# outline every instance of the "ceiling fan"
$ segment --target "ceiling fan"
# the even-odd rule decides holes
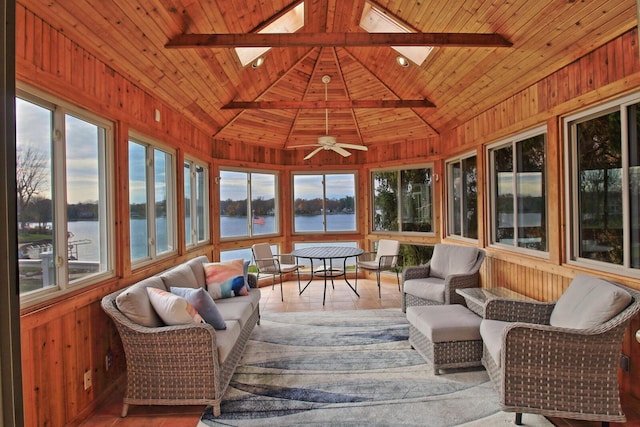
[[[351,153],[345,149],[352,149],[364,151],[369,150],[366,146],[351,144],[337,142],[335,137],[328,135],[328,108],[325,108],[325,135],[318,137],[318,143],[310,146],[316,146],[316,148],[303,159],[308,160],[322,150],[332,150],[344,157],[350,157]],[[325,101],[327,101],[327,86],[331,79],[329,75],[323,75],[322,80],[325,86]]]

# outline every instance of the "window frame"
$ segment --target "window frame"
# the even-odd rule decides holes
[[[358,233],[360,228],[357,218],[358,206],[358,172],[351,170],[331,170],[322,172],[314,171],[305,172],[303,171],[292,171],[290,176],[291,194],[291,231],[293,235],[308,235],[313,234],[318,235],[349,234]],[[326,177],[333,175],[352,175],[354,184],[353,192],[354,204],[354,230],[327,230],[327,211],[326,207],[327,195],[327,190]],[[323,226],[323,230],[301,231],[296,231],[296,224],[295,206],[296,194],[294,185],[296,176],[318,176],[322,177],[322,186]]]
[[[135,143],[145,148],[145,162],[146,166],[145,173],[147,187],[145,192],[147,211],[147,256],[134,259],[132,250],[129,255],[132,270],[139,268],[159,260],[174,256],[178,253],[177,230],[177,154],[176,150],[158,142],[154,139],[136,131],[130,130],[127,141],[127,154],[131,143]],[[166,188],[167,194],[166,218],[167,228],[167,244],[170,249],[166,251],[158,253],[157,248],[157,218],[155,206],[156,197],[155,186],[155,150],[171,156],[171,161],[168,165],[171,169],[167,177],[169,181]],[[129,242],[132,238],[131,227],[131,190],[130,186],[131,178],[128,173],[129,190],[127,195],[129,218]],[[130,159],[128,154],[127,158],[130,167]]]
[[[628,112],[628,107],[640,103],[640,93],[636,92],[584,110],[562,117],[562,126],[565,155],[564,163],[565,169],[565,215],[567,219],[567,226],[565,232],[566,245],[565,249],[566,263],[568,264],[636,278],[640,278],[640,268],[631,267],[631,258],[630,249],[631,241],[630,218],[631,203],[628,189],[630,185],[629,121]],[[577,205],[579,189],[577,175],[579,171],[576,133],[571,131],[575,125],[587,122],[589,120],[605,116],[618,111],[620,115],[621,143],[621,168],[622,177],[621,181],[622,193],[623,261],[621,265],[592,259],[579,256],[580,242],[580,223],[578,210],[573,207]]]
[[[52,213],[53,242],[55,285],[19,294],[20,305],[24,308],[56,298],[95,284],[115,276],[116,253],[114,220],[115,216],[115,175],[114,168],[115,126],[114,122],[69,102],[25,84],[18,84],[15,97],[17,103],[17,98],[51,111],[51,152],[49,160]],[[98,145],[97,162],[97,173],[99,178],[98,193],[98,207],[99,213],[98,228],[100,235],[100,266],[103,270],[75,279],[69,277],[69,260],[57,254],[68,254],[69,248],[68,235],[68,202],[67,159],[66,148],[68,144],[67,139],[66,116],[86,122],[103,130],[103,143]]]
[[[211,240],[210,211],[210,169],[208,163],[199,161],[189,156],[185,156],[183,162],[183,188],[185,208],[184,210],[185,232],[184,240],[187,250],[208,244]],[[196,167],[202,168],[204,175],[203,180],[204,184],[203,189],[203,200],[200,202],[203,207],[201,219],[198,215],[198,179]],[[189,188],[190,192],[189,199],[191,203],[189,209],[191,221],[190,222],[191,226],[189,230],[186,229],[186,220],[187,178],[184,173],[186,164],[190,164],[189,183]],[[203,225],[202,232],[205,238],[198,240],[198,223]],[[189,234],[191,237],[191,241],[186,240]]]
[[[508,146],[514,147],[514,160],[518,143],[537,136],[543,136],[544,140],[545,155],[544,172],[544,186],[548,189],[548,175],[547,168],[548,160],[547,156],[548,148],[548,130],[546,125],[542,125],[519,133],[491,144],[487,145],[485,152],[486,157],[485,168],[487,172],[486,181],[486,192],[489,204],[487,211],[488,242],[489,246],[529,255],[540,258],[546,259],[550,259],[549,232],[549,202],[545,193],[545,230],[544,232],[547,237],[546,249],[542,250],[528,248],[516,245],[515,237],[513,245],[496,241],[496,211],[497,201],[494,189],[496,186],[496,181],[493,152]],[[512,186],[515,205],[518,197],[517,186],[517,179],[513,178]],[[514,205],[514,219],[518,215]],[[514,232],[517,233],[518,227],[514,226]]]
[[[370,233],[375,235],[386,234],[398,234],[424,236],[435,236],[437,232],[436,219],[435,215],[436,209],[435,185],[436,177],[433,163],[426,163],[424,164],[419,164],[402,167],[381,168],[371,169],[369,173],[370,197],[370,215],[369,219],[370,223]],[[419,169],[427,169],[430,171],[431,201],[431,231],[406,231],[402,229],[402,171],[418,170]],[[374,174],[379,173],[388,173],[393,172],[398,173],[398,186],[396,189],[398,195],[396,208],[398,216],[397,220],[398,224],[398,230],[374,230],[375,220],[373,216],[376,210],[375,203],[376,191]]]
[[[478,168],[478,153],[474,150],[449,159],[445,162],[446,180],[446,216],[447,220],[445,229],[447,238],[457,239],[468,242],[477,243],[479,238],[479,217],[478,178],[479,169]],[[463,212],[463,207],[468,204],[461,198],[460,224],[458,224],[461,231],[460,235],[452,233],[454,219],[454,204],[453,200],[454,192],[452,187],[454,180],[452,175],[453,171],[453,165],[458,164],[464,176],[464,171],[462,167],[463,162],[475,157],[476,169],[476,234],[476,238],[464,236]],[[463,196],[467,193],[462,193]]]
[[[221,172],[227,172],[242,173],[246,174],[247,206],[247,228],[249,231],[247,235],[227,236],[223,237],[221,231],[219,237],[221,242],[237,240],[241,240],[279,236],[281,232],[280,220],[281,216],[281,207],[279,201],[279,187],[280,173],[272,170],[251,169],[232,167],[220,166],[218,170],[218,176],[215,181],[218,185],[217,200],[220,207],[217,219],[219,228],[217,229],[221,230],[221,224],[222,210],[221,206],[222,200],[220,191],[223,183],[221,177]],[[252,188],[252,181],[251,177],[253,174],[270,175],[274,177],[274,207],[275,211],[274,218],[274,233],[254,234],[253,214],[250,214],[253,201]]]

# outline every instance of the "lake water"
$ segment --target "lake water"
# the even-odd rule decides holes
[[[99,229],[97,221],[77,221],[68,223],[68,229],[73,235],[69,242],[77,242],[77,259],[84,261],[99,261]],[[134,259],[146,257],[147,243],[147,236],[145,224],[145,220],[134,218],[131,222],[131,251]],[[220,220],[221,238],[249,236],[246,217],[230,217],[222,216]],[[335,215],[327,215],[327,231],[343,231],[356,230],[355,214],[337,214]],[[294,220],[297,232],[311,232],[315,231],[322,232],[323,228],[323,216],[318,214],[313,216],[296,216]],[[253,236],[272,234],[275,233],[275,216],[263,216],[264,224],[253,224]],[[166,247],[166,235],[161,234],[156,237],[159,247]],[[158,218],[159,229],[164,229],[165,218]],[[250,249],[248,258],[242,255],[242,258],[250,259]],[[86,240],[92,243],[85,244]]]

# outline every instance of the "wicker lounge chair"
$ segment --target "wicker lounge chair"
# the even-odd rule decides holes
[[[456,293],[456,289],[479,287],[479,269],[485,257],[485,252],[481,249],[466,246],[446,244],[435,244],[433,256],[427,264],[419,266],[405,267],[403,271],[402,290],[402,309],[405,313],[407,307],[412,306],[436,305],[457,303],[464,304],[464,298]]]
[[[487,370],[498,393],[501,409],[508,412],[516,412],[516,424],[522,424],[522,413],[533,413],[549,416],[602,422],[604,427],[610,422],[625,422],[625,416],[620,407],[618,369],[623,336],[630,321],[640,310],[640,292],[604,280],[578,274],[560,299],[554,303],[528,302],[497,299],[488,302],[480,330],[483,341],[483,364]]]

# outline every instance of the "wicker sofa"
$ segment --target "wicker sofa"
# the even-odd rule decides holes
[[[625,417],[620,407],[618,369],[623,336],[630,321],[640,310],[640,292],[629,288],[587,275],[577,275],[558,301],[550,303],[495,299],[488,302],[480,328],[483,344],[482,361],[498,393],[502,411],[516,412],[516,424],[522,424],[522,413],[533,413],[541,415],[601,422],[605,425],[609,422],[625,422]]]
[[[166,326],[158,320],[147,294],[147,287],[168,291],[170,287],[206,288],[204,264],[210,262],[206,256],[200,256],[170,269],[106,296],[102,300],[102,309],[115,321],[125,352],[127,371],[127,386],[123,401],[122,418],[127,415],[129,405],[189,405],[200,404],[211,405],[215,416],[220,415],[220,403],[234,371],[241,357],[254,326],[259,323],[259,306],[260,294],[255,277],[251,274],[245,276],[251,288],[247,295],[215,300],[215,304],[226,324],[226,330],[216,330],[211,324],[201,323]]]

